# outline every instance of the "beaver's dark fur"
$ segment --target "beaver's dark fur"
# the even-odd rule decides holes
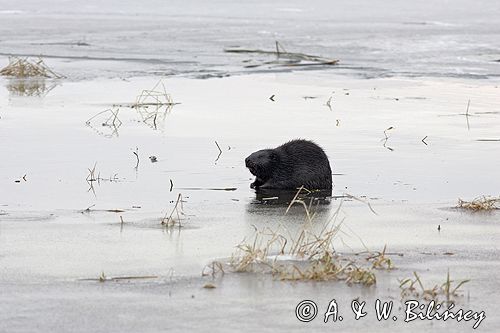
[[[328,158],[322,148],[310,141],[300,139],[288,142],[274,149],[264,149],[253,153],[245,159],[246,166],[250,171],[256,177],[255,181],[251,184],[251,188],[273,189],[296,189],[302,186],[310,190],[317,189],[332,189],[332,174]]]

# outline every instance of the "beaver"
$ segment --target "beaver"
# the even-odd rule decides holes
[[[272,189],[296,189],[302,186],[310,190],[321,189],[332,189],[332,174],[328,158],[323,149],[311,141],[301,139],[297,139],[288,142],[274,149],[264,149],[253,153],[245,159],[246,166],[252,174],[256,176],[255,180],[250,186],[251,188]]]

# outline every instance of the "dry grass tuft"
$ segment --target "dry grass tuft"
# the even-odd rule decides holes
[[[284,248],[287,242],[286,238],[280,234],[280,230],[274,231],[267,227],[259,231],[254,225],[255,231],[253,241],[247,242],[244,240],[236,246],[237,250],[232,256],[230,260],[230,266],[237,272],[244,272],[251,271],[256,267],[254,266],[263,265],[272,268],[273,266],[272,262],[273,260],[269,258],[270,253],[276,252],[282,255],[284,254]]]
[[[446,281],[440,285],[435,285],[431,288],[426,288],[423,283],[419,275],[415,272],[413,272],[414,278],[408,278],[400,280],[401,298],[420,298],[428,301],[433,300],[441,302],[446,301],[446,303],[454,303],[454,299],[461,296],[458,291],[466,283],[471,280],[467,280],[455,281],[450,279],[450,275],[448,270]],[[445,300],[441,300],[444,296]],[[452,284],[456,283],[456,285]]]
[[[41,58],[34,60],[27,58],[9,57],[9,64],[5,67],[0,70],[0,75],[18,78],[40,77],[49,78],[63,78],[63,76],[55,72],[47,66]]]
[[[458,199],[458,203],[457,208],[460,208],[475,211],[485,211],[489,210],[500,209],[500,197],[492,197],[482,196],[475,199],[471,201],[465,201],[461,199]]]
[[[281,265],[274,268],[273,274],[281,280],[291,280],[295,281],[299,280],[303,281],[307,280],[322,281],[344,281],[349,284],[353,283],[368,286],[372,285],[376,283],[376,275],[368,268],[358,266],[355,262],[343,260],[338,256],[329,252],[325,252],[321,258],[313,260],[304,265]]]
[[[305,190],[301,187],[287,209],[287,213],[293,204],[298,204],[304,207],[306,215],[306,219],[300,230],[294,235],[283,225],[279,225],[276,230],[266,227],[259,231],[255,226],[255,232],[251,241],[243,240],[237,247],[237,251],[232,255],[229,265],[235,272],[245,272],[258,271],[271,273],[274,277],[282,280],[305,281],[322,281],[341,280],[350,283],[357,283],[369,286],[376,283],[376,278],[371,267],[365,268],[350,260],[344,259],[336,253],[333,244],[333,239],[339,231],[342,221],[337,222],[340,206],[330,219],[323,224],[312,224],[315,215],[312,211],[312,202],[308,204],[299,198],[299,194]],[[284,256],[289,260],[278,260]],[[380,260],[381,264],[388,260]]]
[[[372,268],[375,269],[390,270],[394,268],[394,266],[391,259],[386,256],[386,244],[381,252],[376,252],[368,257],[366,259],[372,263]]]
[[[183,211],[183,201],[182,194],[179,193],[174,207],[169,216],[168,212],[166,213],[161,222],[161,225],[168,229],[175,227],[181,228],[182,226],[182,222],[181,216],[185,215]]]
[[[150,106],[172,106],[176,104],[170,94],[167,93],[163,82],[159,81],[151,90],[143,90],[140,95],[137,96],[136,101],[132,106],[132,108],[146,108]]]
[[[152,89],[148,90],[143,90],[136,98],[135,102],[126,106],[136,110],[144,123],[155,130],[163,129],[166,117],[172,110],[175,105],[180,104],[175,102],[170,94],[168,94],[162,81],[160,79]]]

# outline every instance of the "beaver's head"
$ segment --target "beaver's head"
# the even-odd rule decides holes
[[[272,149],[264,149],[253,153],[245,159],[245,163],[250,172],[257,177],[257,179],[263,183],[267,181],[272,175],[272,174],[279,162],[279,155]]]

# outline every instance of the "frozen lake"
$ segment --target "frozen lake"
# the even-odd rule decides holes
[[[427,289],[442,287],[449,272],[454,286],[469,279],[452,298],[460,309],[487,313],[477,332],[499,332],[498,298],[499,210],[475,212],[455,208],[459,199],[470,200],[483,195],[499,197],[500,131],[500,2],[494,1],[293,1],[163,1],[133,2],[111,1],[0,1],[0,69],[8,64],[8,55],[41,56],[48,65],[66,78],[22,80],[0,76],[0,332],[159,332],[212,331],[287,332],[340,330],[354,332],[471,332],[474,322],[420,320],[405,324],[401,280],[419,275]],[[376,283],[370,287],[340,280],[287,281],[263,272],[234,273],[227,265],[242,239],[252,239],[255,230],[287,228],[290,241],[306,227],[314,230],[342,221],[331,243],[340,263],[351,262],[376,275]],[[326,151],[333,169],[333,197],[329,205],[318,206],[314,224],[306,226],[304,208],[298,205],[285,215],[286,207],[261,198],[248,186],[254,179],[244,165],[244,158],[258,149],[275,147],[296,137],[315,140]],[[160,79],[176,105],[171,107],[154,105],[132,106],[141,90],[154,88]],[[302,63],[273,54],[277,40],[285,51],[341,60],[338,65]],[[317,302],[321,313],[310,323],[300,322],[295,315],[296,305],[305,298]],[[396,320],[377,321],[373,310],[376,299],[394,302]],[[180,193],[182,197],[182,227],[168,227],[160,223],[173,210]],[[344,321],[324,324],[322,315],[331,299],[337,299]],[[369,257],[385,248],[396,269],[388,270],[373,268]],[[349,306],[352,300],[366,301],[369,314],[364,320],[355,320]],[[202,275],[207,265],[214,260],[226,265],[226,274]],[[319,262],[302,257],[292,264],[301,265]],[[298,258],[280,253],[278,264]],[[229,54],[226,49],[260,51]],[[279,254],[274,248],[269,258]]]
[[[469,1],[385,1],[381,3],[366,1],[211,1],[209,5],[204,1],[77,1],[1,1],[0,6],[0,54],[43,55],[49,63],[60,62],[65,74],[74,79],[97,77],[126,77],[148,75],[186,75],[200,78],[248,73],[291,70],[283,66],[252,66],[273,59],[269,56],[225,53],[224,49],[238,47],[249,49],[274,50],[276,40],[289,52],[300,52],[341,60],[339,66],[330,69],[336,73],[370,78],[402,76],[409,77],[433,77],[490,78],[500,76],[500,2],[487,0]]]

